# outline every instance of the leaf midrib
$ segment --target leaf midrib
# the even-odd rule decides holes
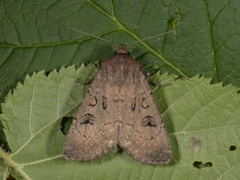
[[[212,23],[210,16],[207,0],[203,0],[204,6],[205,6],[207,19],[208,27],[210,42],[211,52],[213,60],[213,70],[214,74],[213,78],[214,82],[218,82],[218,72],[219,72],[218,68],[218,64],[216,54],[216,48],[214,40],[213,30]]]
[[[31,178],[27,175],[29,174],[26,174],[24,170],[23,170],[21,165],[12,159],[11,154],[6,153],[3,149],[0,148],[0,156],[3,160],[5,164],[12,168],[17,172],[24,178],[27,180],[31,180]],[[6,175],[6,172],[5,173]]]

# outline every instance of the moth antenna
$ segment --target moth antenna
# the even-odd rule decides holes
[[[153,38],[160,37],[167,34],[173,33],[176,31],[174,30],[166,32],[160,34],[152,35],[142,39],[138,40],[135,41],[128,46],[129,50],[134,44],[139,43],[143,41],[145,41]]]
[[[67,27],[67,28],[80,33],[84,34],[97,39],[102,40],[110,44],[111,44],[111,46],[115,48],[115,45],[110,41],[97,35],[96,35],[82,31],[78,29],[68,26]]]

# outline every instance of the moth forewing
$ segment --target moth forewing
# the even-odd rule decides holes
[[[80,106],[76,118],[72,124],[68,134],[64,148],[65,157],[74,160],[93,160],[99,158],[115,149],[119,146],[125,150],[130,155],[134,158],[142,162],[150,164],[163,164],[168,163],[171,157],[171,148],[165,127],[153,98],[152,94],[145,76],[141,70],[139,63],[130,56],[125,45],[121,45],[117,48],[116,55],[102,63],[98,74],[92,82],[83,103]]]

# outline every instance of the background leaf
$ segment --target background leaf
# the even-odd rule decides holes
[[[79,105],[85,93],[86,87],[81,83],[75,81],[80,78],[83,82],[92,78],[96,69],[92,66],[85,67],[81,66],[77,71],[72,67],[61,69],[59,73],[55,71],[51,73],[46,77],[42,72],[35,74],[31,77],[27,77],[23,85],[19,84],[13,94],[9,94],[3,106],[3,113],[0,117],[5,127],[6,136],[12,151],[11,155],[1,156],[5,161],[10,159],[13,163],[13,170],[26,179],[130,179],[166,179],[177,180],[186,179],[186,177],[200,179],[236,179],[240,178],[239,167],[240,157],[238,156],[239,152],[240,125],[239,122],[240,112],[239,108],[240,98],[235,87],[228,86],[223,88],[221,84],[210,85],[210,79],[204,78],[194,77],[190,79],[184,79],[174,80],[175,76],[165,74],[163,75],[157,74],[153,77],[153,81],[157,84],[167,85],[160,88],[154,88],[153,91],[169,133],[174,155],[170,164],[162,166],[152,166],[143,164],[136,161],[124,153],[113,153],[99,160],[90,162],[80,162],[68,161],[63,158],[62,150],[65,137],[60,130],[60,120]]]
[[[133,55],[140,61],[148,65],[157,65],[162,72],[174,72],[181,75],[190,77],[199,74],[206,76],[213,77],[215,82],[221,82],[230,83],[240,86],[239,37],[240,2],[237,0],[228,0],[224,1],[214,0],[191,1],[187,0],[166,0],[162,1],[152,0],[148,1],[142,0],[137,0],[133,1],[125,0],[118,1],[112,0],[74,0],[70,1],[66,0],[59,1],[53,0],[42,0],[38,1],[26,0],[14,1],[16,0],[2,0],[0,4],[0,84],[2,96],[6,93],[9,88],[13,86],[24,76],[35,71],[43,70],[50,71],[64,65],[68,65],[91,61],[102,60],[112,55],[113,51],[106,42],[100,41],[93,38],[89,38],[83,34],[75,32],[66,27],[70,26],[92,34],[98,34],[110,40],[115,44],[123,43],[128,44],[137,40],[153,35],[162,33],[173,29],[175,33],[143,42],[131,50]]]
[[[0,6],[0,102],[3,102],[5,96],[9,90],[15,87],[17,82],[23,80],[26,75],[37,71],[44,70],[48,72],[66,65],[79,64],[83,62],[90,62],[98,60],[103,60],[109,57],[113,54],[113,49],[106,43],[68,29],[67,25],[89,33],[101,35],[116,44],[124,43],[128,45],[133,42],[149,36],[173,30],[173,34],[166,35],[160,38],[155,38],[141,43],[130,50],[134,57],[146,66],[154,65],[159,70],[163,72],[173,72],[180,75],[190,77],[199,74],[213,78],[213,82],[218,82],[222,81],[227,84],[240,85],[239,37],[240,2],[237,0],[228,0],[224,1],[214,0],[191,1],[187,0],[165,0],[161,1],[153,0],[148,1],[142,0],[137,0],[133,1],[125,0],[118,1],[114,0],[63,0],[59,1],[55,0],[40,0],[36,1],[30,0],[1,0]],[[0,130],[0,142],[4,142],[4,137]]]

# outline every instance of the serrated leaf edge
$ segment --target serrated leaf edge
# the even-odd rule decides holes
[[[12,168],[16,170],[22,177],[28,180],[32,180],[31,179],[23,170],[23,167],[26,166],[33,165],[38,163],[42,163],[47,161],[52,160],[63,157],[63,155],[61,154],[53,157],[40,160],[33,162],[20,164],[13,160],[12,161],[12,157],[22,150],[31,140],[43,130],[49,126],[54,123],[59,119],[57,117],[57,119],[48,124],[42,128],[34,135],[27,141],[18,149],[15,153],[11,154],[6,153],[3,149],[0,148],[0,156],[4,161],[4,162],[7,166]],[[206,83],[211,86],[213,85],[217,86],[221,86],[221,88],[231,88],[235,90],[237,95],[237,88],[236,88],[231,85],[225,86],[224,87],[222,83],[211,84],[211,78],[207,78],[199,75],[197,75],[191,78],[187,78],[174,80],[174,81],[199,80],[203,80],[205,81],[201,83]],[[31,76],[27,76],[27,77],[24,82],[28,79],[41,74],[44,72],[42,70],[41,72],[35,73]],[[55,71],[51,72],[49,75],[53,73],[61,73],[62,70],[73,67],[74,66],[69,66],[71,67],[64,67],[59,70],[59,72]],[[180,133],[173,133],[168,135],[174,135],[183,134],[187,132],[182,132]],[[20,83],[19,84],[16,88],[22,88],[24,84]],[[161,76],[165,75],[169,75],[169,73],[166,73],[162,74],[158,74]],[[10,97],[14,96],[14,92],[9,94]],[[85,67],[87,67],[83,65],[78,68]],[[229,128],[233,128],[231,127],[226,127]],[[76,67],[75,70],[77,70]],[[165,110],[164,114],[166,112]]]

